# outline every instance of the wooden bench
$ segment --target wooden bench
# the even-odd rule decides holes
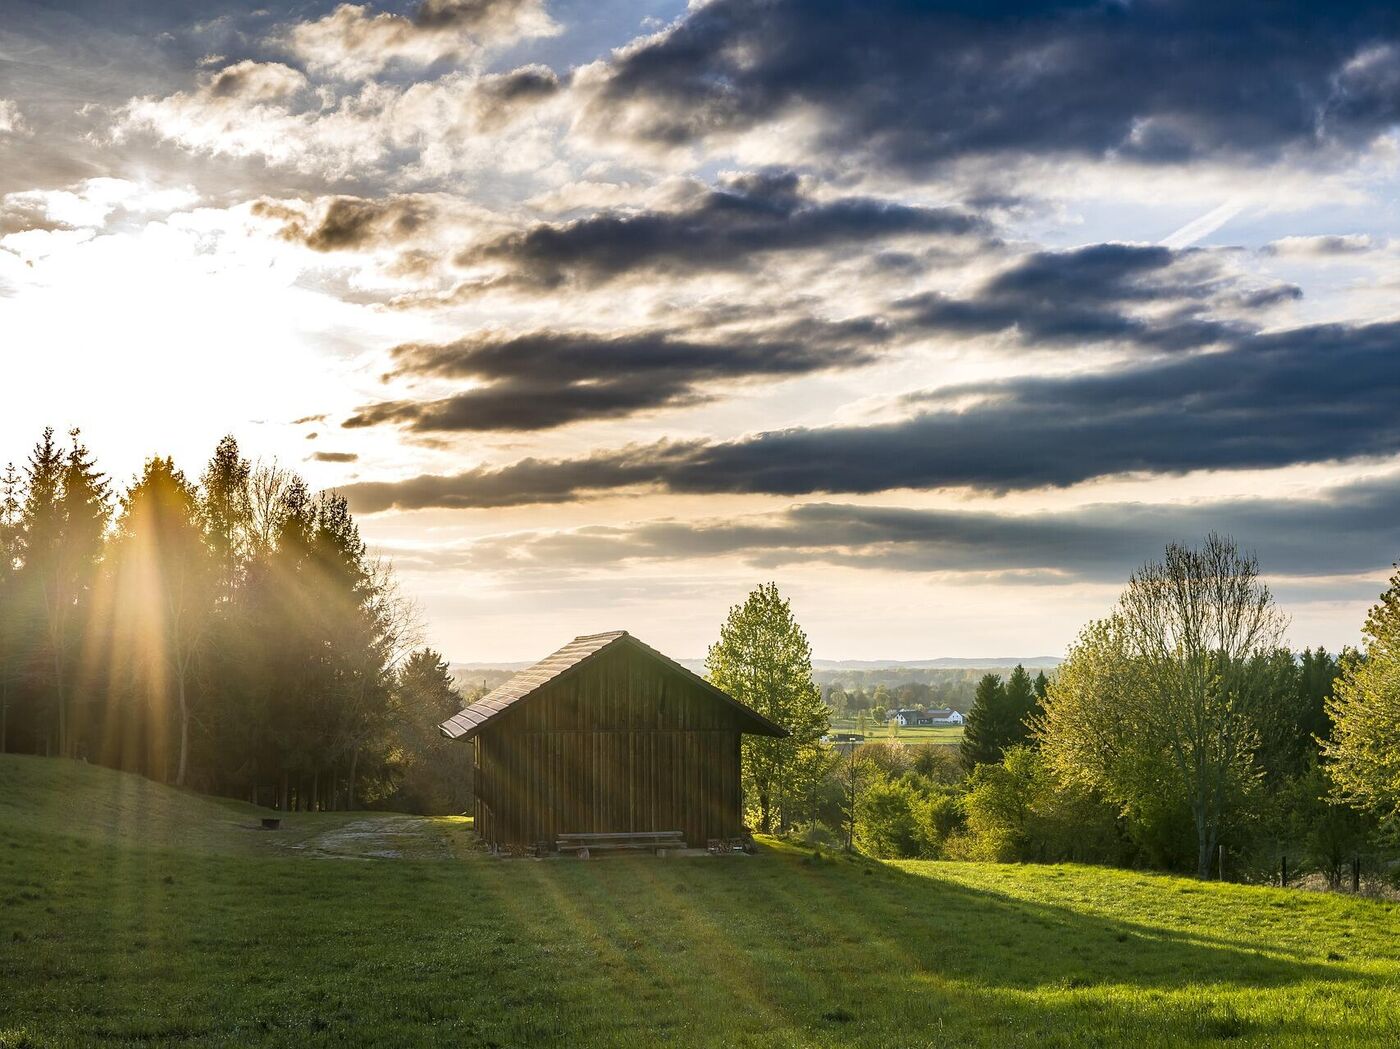
[[[560,833],[555,844],[559,852],[572,852],[582,859],[587,859],[592,851],[611,851],[648,850],[654,853],[664,850],[686,848],[686,843],[680,831],[658,831],[654,832],[576,833]]]

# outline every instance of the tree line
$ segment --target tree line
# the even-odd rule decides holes
[[[817,846],[852,846],[875,856],[1095,862],[1243,878],[1275,876],[1280,855],[1287,853],[1337,886],[1353,854],[1393,844],[1400,828],[1400,570],[1363,627],[1364,648],[1333,654],[1319,647],[1293,652],[1281,642],[1285,621],[1261,577],[1258,563],[1229,538],[1213,534],[1198,546],[1174,544],[1131,576],[1110,614],[1086,626],[1055,673],[1033,677],[1019,666],[1006,679],[987,673],[978,683],[961,747],[911,746],[892,741],[822,748],[811,735],[783,742],[795,754],[786,784],[766,792],[783,798],[780,818],[768,822]],[[805,695],[811,670],[790,656],[771,664],[769,674],[791,678],[786,694]],[[765,681],[765,671],[753,670],[747,679]],[[745,678],[729,678],[739,695]]]
[[[152,456],[124,489],[117,491],[75,429],[63,443],[48,428],[19,468],[11,465],[0,478],[0,749],[92,761],[181,786],[288,809],[350,808],[366,802],[459,809],[462,757],[422,731],[461,707],[440,655],[419,649],[416,615],[398,591],[389,565],[370,556],[344,498],[333,492],[315,492],[294,472],[273,464],[250,464],[231,435],[221,440],[196,480],[186,475],[170,457]]]

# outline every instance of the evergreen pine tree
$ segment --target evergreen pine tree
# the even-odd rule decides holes
[[[21,479],[13,463],[9,463],[0,479],[0,755],[8,751],[9,714],[12,692],[18,682],[19,654],[18,650],[20,601],[18,591],[18,566],[21,553]]]
[[[196,660],[206,640],[215,598],[214,566],[204,536],[197,493],[169,458],[149,459],[142,474],[123,499],[112,558],[117,617],[112,629],[120,633],[119,649],[135,658],[133,671],[155,726],[172,726],[175,739],[175,785],[184,787],[188,775],[192,724],[198,697],[193,694]],[[151,770],[158,776],[166,771],[163,767]]]
[[[36,753],[50,753],[57,742],[54,733],[61,690],[57,680],[64,653],[59,643],[63,539],[63,514],[61,502],[65,457],[54,439],[54,429],[46,428],[30,454],[25,471],[25,495],[20,515],[19,532],[20,569],[16,578],[17,590],[14,600],[18,644],[27,686],[30,743]]]
[[[1025,744],[1030,738],[1030,725],[1036,711],[1036,696],[1032,680],[1023,665],[1017,665],[1007,680],[1005,697],[1007,722],[1001,745],[1003,751],[1013,745]]]
[[[1006,687],[999,675],[988,672],[980,679],[976,688],[973,706],[966,719],[963,739],[960,746],[960,759],[969,771],[982,764],[995,764],[1000,761],[1013,720],[1009,716]]]

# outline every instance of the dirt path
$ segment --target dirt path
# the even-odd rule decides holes
[[[470,820],[460,817],[423,817],[383,813],[348,813],[294,814],[285,817],[281,830],[267,833],[261,842],[268,847],[294,854],[322,858],[374,860],[415,859],[459,859],[474,852]]]

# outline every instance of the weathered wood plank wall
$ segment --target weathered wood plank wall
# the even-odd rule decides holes
[[[742,829],[740,798],[740,722],[737,712],[689,679],[628,647],[605,652],[545,687],[475,737],[476,828],[488,843],[528,845],[570,832],[681,831],[689,844],[702,847],[709,838],[738,837]]]

